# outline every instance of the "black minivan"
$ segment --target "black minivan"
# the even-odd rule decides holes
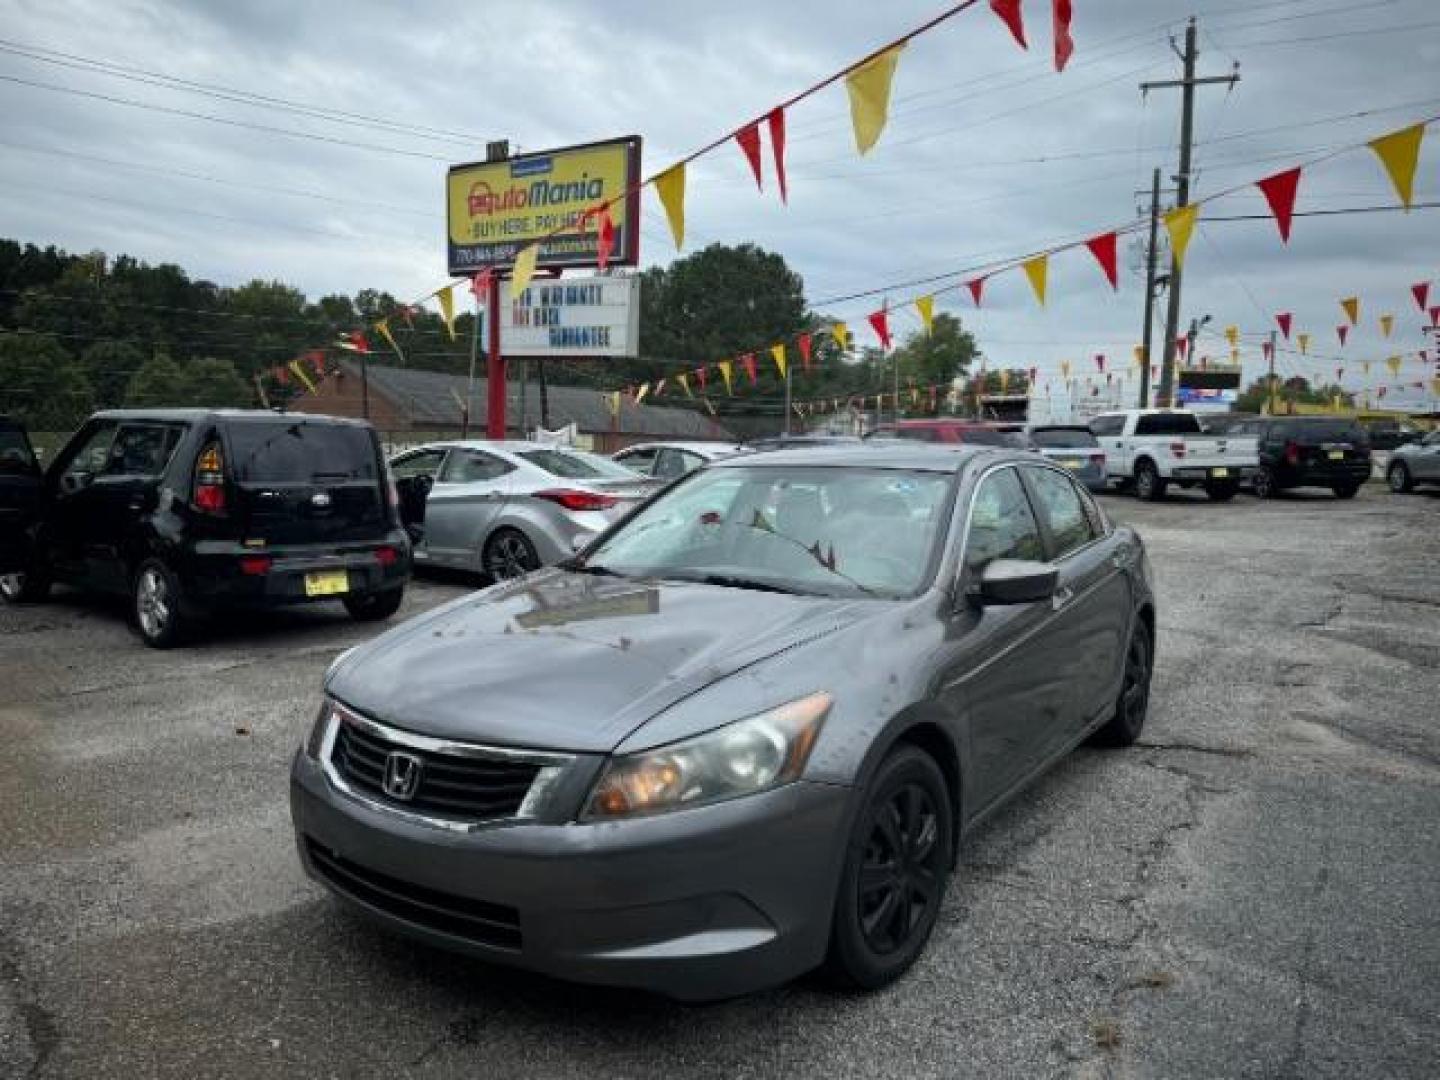
[[[10,602],[41,601],[54,581],[129,596],[133,623],[147,645],[163,648],[178,643],[201,614],[229,608],[260,608],[339,599],[354,618],[366,620],[386,619],[400,607],[412,560],[379,440],[368,423],[331,417],[242,410],[166,409],[98,412],[75,433],[42,473],[19,425],[0,420],[0,596]]]

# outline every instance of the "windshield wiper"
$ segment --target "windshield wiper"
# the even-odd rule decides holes
[[[596,563],[587,563],[572,559],[558,564],[559,568],[569,572],[590,574],[590,575],[622,578],[627,576],[607,566]]]
[[[665,575],[667,579],[689,582],[693,582],[730,588],[745,589],[791,595],[815,595],[804,590],[778,583],[736,575],[711,573],[691,575],[669,574]]]

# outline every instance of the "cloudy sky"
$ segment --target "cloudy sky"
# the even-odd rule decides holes
[[[409,298],[445,281],[443,185],[446,163],[482,157],[484,141],[502,137],[527,150],[633,133],[644,136],[647,175],[939,12],[942,0],[836,3],[831,0],[495,0],[401,5],[347,0],[151,0],[0,0],[0,236],[131,254],[225,284],[276,277],[315,295],[375,286]],[[1201,74],[1241,73],[1239,85],[1198,90],[1195,194],[1214,193],[1440,113],[1440,7],[1428,0],[1074,0],[1076,55],[1063,76],[1050,68],[1049,2],[1025,0],[1032,50],[1022,53],[983,3],[911,43],[898,66],[890,125],[867,157],[855,154],[843,86],[832,86],[790,111],[790,207],[757,192],[733,144],[691,166],[687,246],[749,240],[782,253],[803,276],[811,303],[859,325],[884,295],[899,301],[929,289],[904,283],[1015,256],[1135,219],[1154,165],[1174,172],[1180,97],[1171,89],[1142,96],[1137,84],[1180,74],[1169,40],[1192,12],[1200,18]],[[1200,223],[1187,260],[1184,317],[1212,316],[1201,351],[1226,354],[1219,330],[1234,323],[1247,335],[1247,375],[1260,371],[1258,340],[1282,309],[1315,336],[1308,359],[1282,350],[1278,370],[1330,379],[1343,363],[1347,387],[1382,380],[1384,356],[1406,354],[1405,380],[1420,379],[1421,322],[1408,286],[1437,275],[1440,209],[1298,218],[1286,247],[1269,220]],[[1138,254],[1122,246],[1120,292],[1112,293],[1084,249],[1052,259],[1048,307],[1040,310],[1018,270],[991,279],[978,313],[962,291],[941,292],[936,306],[960,314],[994,365],[1093,371],[1097,352],[1124,368],[1139,337],[1143,294]],[[1304,173],[1298,211],[1394,203],[1394,193],[1371,153],[1342,153]],[[642,249],[646,263],[675,257],[658,203],[646,194]],[[1432,128],[1421,155],[1416,201],[1440,198],[1440,130]],[[1362,320],[1342,355],[1337,348],[1338,297],[1360,295]],[[1263,213],[1261,196],[1251,187],[1207,206],[1208,216]],[[1395,313],[1395,336],[1383,341],[1376,318]],[[267,96],[272,104],[238,101],[227,90]]]

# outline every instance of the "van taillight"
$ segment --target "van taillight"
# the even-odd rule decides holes
[[[207,513],[223,513],[226,507],[223,452],[218,442],[209,442],[202,450],[196,462],[193,502],[198,509]]]
[[[393,565],[399,560],[399,553],[397,549],[391,546],[383,546],[376,549],[375,554],[377,563],[382,567],[388,567]]]
[[[1294,440],[1289,440],[1285,443],[1284,452],[1284,456],[1288,464],[1293,465],[1299,464],[1300,454],[1300,447]]]

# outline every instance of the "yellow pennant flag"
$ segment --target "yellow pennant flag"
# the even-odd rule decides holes
[[[835,322],[832,327],[832,336],[835,341],[842,351],[848,349],[848,345],[849,337],[847,325],[843,322]]]
[[[400,349],[390,330],[388,318],[377,321],[375,325],[377,332],[385,339],[400,358],[403,364],[404,359],[403,354]]]
[[[1383,337],[1388,339],[1392,333],[1394,317],[1390,314],[1384,314],[1380,316],[1379,321]]]
[[[1062,378],[1069,380],[1068,379],[1070,375],[1071,367],[1070,361],[1066,360],[1061,360],[1061,366]]]
[[[683,163],[672,167],[654,178],[654,186],[665,212],[678,251],[683,245],[685,226],[685,201],[686,169]]]
[[[1163,220],[1170,238],[1170,243],[1173,260],[1177,267],[1183,267],[1184,258],[1197,220],[1199,207],[1197,203],[1171,210],[1164,215]]]
[[[773,346],[770,351],[781,378],[785,379],[787,370],[786,350],[784,343],[780,343]]]
[[[304,384],[309,392],[314,393],[316,390],[316,386],[306,373],[299,359],[290,362],[288,366],[290,371]]]
[[[650,385],[649,382],[642,384],[636,394],[635,403],[639,405],[647,395],[650,389]]]
[[[434,293],[441,310],[441,316],[450,338],[454,340],[456,336],[454,324],[453,286],[447,286]]]
[[[1048,255],[1040,255],[1023,263],[1022,268],[1041,306],[1045,305],[1048,264]]]
[[[1308,347],[1310,339],[1310,334],[1302,332],[1296,335],[1296,339],[1302,355],[1308,355]]]
[[[1387,358],[1386,365],[1393,376],[1398,375],[1401,367],[1402,361],[1400,356],[1396,355]]]
[[[683,373],[679,373],[675,377],[681,386],[687,398],[693,398],[693,394],[690,389],[687,375]]]
[[[999,379],[1000,393],[1004,394],[1008,391],[1009,375],[1008,369],[1002,369],[999,374]]]
[[[1347,317],[1351,325],[1357,324],[1359,315],[1359,297],[1350,297],[1339,300],[1339,302]]]
[[[511,271],[511,292],[512,300],[518,299],[528,286],[535,272],[538,254],[538,244],[530,244],[517,255]]]
[[[1440,397],[1440,378],[1431,379],[1430,386],[1430,391],[1432,396]]]
[[[621,393],[616,391],[605,395],[611,416],[618,418],[620,410],[621,398]]]
[[[933,329],[934,299],[933,295],[918,297],[915,301],[915,306],[925,327],[926,332],[930,333]]]
[[[1231,365],[1239,365],[1240,353],[1238,349],[1232,349],[1230,353]]]
[[[1403,204],[1408,209],[1412,202],[1414,178],[1417,166],[1420,147],[1425,128],[1425,124],[1418,124],[1371,141],[1368,145],[1380,159]]]
[[[733,396],[732,380],[733,378],[733,362],[729,360],[717,362],[716,366],[720,373],[725,384],[727,395]]]
[[[1230,325],[1225,328],[1224,335],[1228,343],[1233,349],[1237,346],[1238,342],[1239,328],[1235,325]]]
[[[873,147],[886,123],[893,77],[903,45],[897,45],[859,66],[847,75],[846,80],[857,149],[862,156]]]
[[[1132,367],[1138,370],[1143,366],[1144,360],[1144,347],[1141,345],[1135,345],[1133,349]]]

